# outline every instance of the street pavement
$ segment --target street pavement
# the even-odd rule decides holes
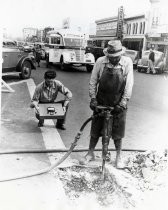
[[[168,74],[166,73],[160,75],[156,75],[140,73],[134,70],[134,83],[132,96],[128,104],[128,108],[126,128],[125,136],[123,140],[123,149],[140,149],[144,150],[153,149],[159,149],[168,148],[167,134],[168,116]],[[66,125],[67,129],[66,131],[59,131],[62,139],[67,148],[69,147],[75,136],[77,132],[80,128],[85,120],[92,115],[92,113],[89,107],[89,93],[88,87],[90,76],[91,75],[84,70],[84,67],[77,70],[73,70],[69,69],[65,71],[61,71],[56,65],[51,68],[56,70],[59,80],[63,82],[72,92],[73,96],[72,100],[70,104]],[[90,122],[84,130],[83,134],[76,148],[88,148],[90,136]],[[101,142],[100,140],[96,148],[102,148]],[[110,147],[114,148],[113,140],[110,143]],[[33,76],[36,80],[37,76],[35,76],[36,72]],[[44,69],[41,67],[40,71]]]
[[[61,181],[50,173],[28,178],[5,182],[3,180],[31,174],[46,169],[57,161],[60,157],[54,154],[12,154],[8,155],[1,155],[0,162],[0,209],[5,210],[38,210],[36,209],[45,210],[51,210],[64,208],[67,202],[64,190]],[[34,90],[35,85],[32,79],[30,79],[15,83],[9,86],[15,91],[10,93],[4,92],[1,93],[1,151],[9,150],[36,149],[52,149],[57,148],[64,149],[65,147],[61,140],[58,132],[55,128],[53,121],[47,120],[44,128],[38,128],[36,118],[35,118],[33,109],[29,109],[30,99]]]
[[[30,100],[36,84],[43,80],[43,73],[47,69],[43,66],[32,73],[32,79],[17,82],[10,85],[14,89],[14,93],[1,93],[1,150],[30,149],[48,149],[69,148],[69,147],[81,125],[92,113],[89,108],[88,85],[90,74],[84,71],[61,71],[55,66],[51,67],[57,70],[58,78],[61,81],[73,92],[73,97],[68,114],[67,123],[67,130],[58,132],[55,128],[52,120],[45,121],[45,126],[41,128],[37,128],[37,120],[34,115],[34,111],[29,108]],[[123,144],[123,148],[134,149],[159,149],[168,148],[167,136],[168,114],[168,79],[167,74],[161,75],[148,75],[139,73],[134,70],[135,82],[132,97],[128,106],[126,133]],[[66,197],[61,182],[49,173],[43,175],[15,181],[7,182],[0,182],[0,209],[26,209],[38,209],[43,210],[54,209],[55,205],[59,206]],[[58,159],[58,156],[54,154],[19,154],[15,155],[1,155],[0,162],[0,180],[10,177],[34,172],[48,167]],[[90,126],[87,126],[77,147],[80,148],[84,147],[87,148],[89,143],[89,132]],[[112,140],[109,147],[114,147]],[[97,147],[101,148],[101,141]],[[75,154],[70,157],[76,157]]]

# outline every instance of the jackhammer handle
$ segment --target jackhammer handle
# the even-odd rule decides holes
[[[97,108],[97,109],[105,111],[108,110],[113,111],[114,109],[114,107],[106,106],[99,105],[95,107]]]

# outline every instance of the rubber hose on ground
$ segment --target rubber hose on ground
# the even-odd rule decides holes
[[[56,167],[62,163],[71,153],[77,144],[78,140],[79,140],[83,130],[84,130],[85,126],[89,123],[87,122],[90,122],[93,118],[94,117],[96,116],[92,116],[86,120],[81,127],[75,138],[74,142],[72,142],[71,146],[66,154],[59,160],[54,164],[49,167],[45,169],[39,170],[33,173],[27,174],[23,174],[19,176],[8,178],[0,180],[0,182],[10,181],[15,180],[31,177],[47,173],[49,172]]]

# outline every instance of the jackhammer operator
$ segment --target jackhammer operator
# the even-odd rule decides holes
[[[64,113],[64,119],[58,119],[56,124],[56,128],[58,128],[64,130],[66,129],[65,124],[66,116],[70,100],[71,100],[72,96],[72,95],[71,91],[60,82],[61,81],[56,80],[56,72],[52,70],[49,70],[45,72],[44,77],[44,81],[38,85],[37,86],[35,90],[34,94],[32,98],[30,107],[33,108],[35,108],[36,112],[36,117],[39,121],[37,126],[42,127],[44,123],[44,119],[40,119],[39,112],[39,108],[38,104],[41,103],[52,103],[56,100],[58,93],[59,92],[65,96],[65,100],[57,101],[57,103],[61,103],[63,107]]]
[[[110,129],[112,138],[116,149],[116,156],[115,165],[117,168],[121,168],[123,164],[121,159],[122,139],[125,134],[125,128],[127,107],[127,103],[130,98],[132,93],[133,81],[133,65],[132,60],[128,57],[121,55],[124,53],[125,49],[119,40],[108,41],[108,47],[103,50],[105,56],[99,58],[96,62],[93,69],[89,85],[89,94],[91,99],[90,103],[90,107],[96,114],[97,110],[96,107],[98,105],[114,107],[113,118],[110,123]],[[82,164],[85,164],[95,159],[94,150],[96,146],[100,136],[102,136],[103,122],[103,117],[98,116],[92,120],[91,129],[91,136],[90,140],[89,151],[81,161]]]

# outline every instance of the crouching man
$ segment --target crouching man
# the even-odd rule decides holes
[[[56,124],[56,128],[64,130],[66,129],[65,124],[66,116],[70,100],[71,100],[72,96],[72,95],[71,91],[60,82],[61,81],[56,80],[56,72],[52,70],[48,70],[50,71],[46,71],[44,75],[44,81],[39,84],[36,88],[32,99],[30,107],[33,108],[35,108],[36,112],[36,117],[39,121],[37,126],[42,127],[44,123],[44,119],[40,119],[39,114],[39,108],[38,104],[41,103],[54,103],[57,98],[58,92],[59,92],[65,96],[65,99],[61,101],[58,102],[61,103],[62,103],[63,108],[65,115],[64,114],[64,119],[58,119]]]

